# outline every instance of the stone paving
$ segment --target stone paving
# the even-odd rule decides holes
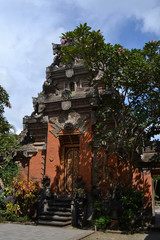
[[[54,240],[81,240],[79,239],[88,240],[160,240],[160,232],[141,233],[137,234],[128,234],[114,233],[106,232],[108,233],[99,232],[95,232],[87,230],[85,230],[73,229],[72,227],[60,228],[56,227],[40,226],[26,225],[18,224],[9,223],[5,224],[0,224],[0,240]]]
[[[113,233],[109,233],[95,232],[95,233],[90,235],[90,236],[83,238],[83,240],[160,240],[160,232],[143,233],[129,234]]]
[[[24,225],[16,224],[12,224],[9,223],[5,224],[0,224],[0,240],[78,240],[83,238],[93,233],[93,231],[83,230],[68,228],[62,228],[43,226]]]

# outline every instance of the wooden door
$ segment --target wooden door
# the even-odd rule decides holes
[[[73,194],[75,187],[75,181],[77,177],[78,173],[79,157],[79,148],[77,147],[69,147],[71,148],[67,148],[65,154],[65,184],[66,192],[69,194]]]

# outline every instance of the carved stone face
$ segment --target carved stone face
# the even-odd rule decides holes
[[[70,98],[71,92],[70,90],[66,89],[62,92],[62,96],[63,100],[68,100]]]
[[[38,113],[44,112],[43,111],[45,108],[45,104],[39,104],[38,109]]]
[[[65,101],[61,103],[61,107],[63,111],[64,110],[65,111],[70,109],[71,107],[71,101]]]
[[[64,127],[65,132],[66,131],[70,131],[74,130],[74,125],[71,123],[69,122],[65,124]]]
[[[67,69],[65,72],[65,74],[67,78],[71,78],[74,74],[74,73],[73,69]]]

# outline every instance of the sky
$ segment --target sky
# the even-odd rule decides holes
[[[23,116],[30,115],[33,111],[32,97],[37,97],[38,93],[42,91],[42,85],[46,78],[46,67],[50,65],[53,61],[52,43],[60,43],[60,37],[62,33],[73,30],[77,26],[86,22],[92,29],[96,30],[100,29],[105,38],[106,43],[109,42],[112,44],[118,43],[129,49],[134,48],[142,48],[146,42],[160,39],[160,0],[71,0],[0,0],[0,85],[5,88],[9,95],[12,108],[5,108],[5,116],[9,122],[13,125],[18,133],[23,129]]]

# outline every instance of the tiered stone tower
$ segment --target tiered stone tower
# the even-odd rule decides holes
[[[59,44],[53,44],[53,49],[55,56],[53,63],[46,69],[46,79],[43,85],[43,91],[39,93],[37,98],[33,98],[33,104],[34,110],[30,116],[25,116],[23,120],[24,129],[20,135],[20,143],[22,144],[22,148],[17,153],[16,159],[20,160],[24,177],[30,178],[39,182],[46,173],[51,179],[51,187],[53,191],[68,194],[72,194],[74,190],[74,183],[77,175],[81,175],[86,184],[86,188],[88,192],[91,192],[93,179],[92,166],[93,153],[92,148],[89,144],[93,136],[93,127],[95,119],[94,115],[97,102],[98,90],[96,86],[89,86],[89,82],[87,79],[87,71],[83,64],[82,60],[77,60],[72,64],[66,67],[61,62],[57,50],[62,46]]]

